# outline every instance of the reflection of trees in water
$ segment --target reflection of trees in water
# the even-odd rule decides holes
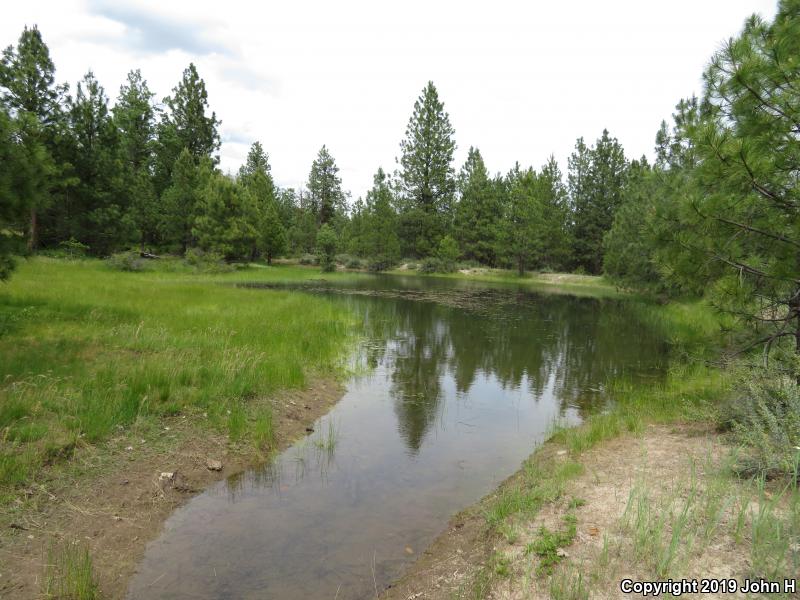
[[[467,393],[480,373],[492,376],[505,388],[516,389],[526,377],[530,393],[541,396],[551,375],[555,383],[555,395],[562,407],[575,406],[583,413],[600,398],[603,385],[613,378],[661,372],[666,345],[637,318],[628,304],[619,301],[482,290],[478,292],[466,292],[456,301],[451,293],[442,300],[448,304],[372,298],[353,299],[353,304],[361,311],[373,342],[366,349],[368,364],[388,361],[399,429],[410,450],[417,451],[440,411],[443,374],[451,373],[458,391]]]

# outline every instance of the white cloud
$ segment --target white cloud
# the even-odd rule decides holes
[[[378,166],[391,170],[415,99],[428,79],[435,81],[456,130],[458,164],[462,162],[470,145],[479,146],[492,171],[505,171],[516,162],[540,166],[552,152],[566,170],[566,159],[579,135],[594,142],[604,127],[621,140],[629,156],[651,155],[655,130],[681,97],[701,92],[700,74],[711,55],[723,40],[739,31],[746,16],[756,11],[769,18],[775,13],[775,0],[578,1],[542,2],[435,2],[424,0],[384,3],[362,1],[250,3],[243,0],[186,2],[113,2],[106,0],[47,2],[36,0],[8,5],[0,26],[0,45],[14,44],[23,26],[37,23],[51,49],[60,79],[74,83],[91,67],[113,99],[131,68],[140,68],[159,98],[169,94],[186,65],[193,60],[207,84],[211,106],[222,121],[222,167],[235,172],[251,142],[259,139],[270,154],[276,179],[283,185],[301,185],[319,148],[326,143],[339,164],[345,186],[356,196],[366,191]]]

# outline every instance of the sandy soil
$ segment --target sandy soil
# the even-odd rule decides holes
[[[90,551],[103,598],[121,598],[125,594],[127,583],[143,553],[146,543],[158,535],[165,519],[179,506],[210,484],[238,472],[264,458],[254,454],[253,447],[237,447],[229,444],[226,436],[212,434],[193,425],[185,418],[164,419],[161,437],[154,439],[150,434],[147,441],[131,433],[120,436],[99,447],[87,447],[76,453],[68,474],[59,476],[37,488],[25,490],[17,502],[17,509],[0,514],[0,599],[39,598],[47,551],[54,544],[86,544]],[[306,390],[285,393],[275,403],[275,429],[278,449],[283,449],[305,433],[305,428],[327,412],[341,397],[344,389],[334,381],[318,381]],[[222,469],[218,471],[208,467],[220,467],[211,461],[220,461]],[[175,474],[170,478],[162,477],[162,472]]]
[[[619,581],[625,577],[640,580],[653,580],[652,571],[645,566],[646,559],[635,558],[629,534],[621,525],[632,489],[645,484],[656,506],[660,499],[682,499],[707,485],[707,471],[715,469],[727,451],[719,437],[706,428],[695,426],[650,426],[642,436],[627,435],[602,443],[581,455],[579,460],[585,467],[583,474],[569,481],[561,499],[542,508],[532,520],[517,523],[520,537],[511,544],[498,536],[488,535],[483,512],[491,496],[455,517],[448,528],[421,557],[403,578],[380,597],[397,600],[473,598],[467,593],[475,574],[495,554],[509,559],[511,576],[497,579],[483,597],[495,599],[551,598],[550,579],[536,574],[537,558],[524,552],[525,546],[534,540],[541,526],[555,531],[563,527],[564,517],[572,509],[577,516],[577,533],[556,573],[581,573],[590,586],[591,598],[632,597],[619,592]],[[748,554],[727,533],[734,510],[723,510],[718,531],[707,546],[691,553],[681,570],[686,578],[746,578]],[[548,442],[536,456],[545,463],[568,459],[567,452]],[[577,508],[569,509],[568,504],[575,497],[586,502]],[[502,485],[515,485],[515,475]],[[711,593],[702,597],[717,597]],[[739,597],[729,594],[721,597]],[[602,559],[604,545],[607,549]]]

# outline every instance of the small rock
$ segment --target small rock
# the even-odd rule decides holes
[[[123,479],[120,483],[120,485],[127,485],[129,482],[129,480],[127,479]]]
[[[133,449],[133,447],[132,446],[128,446],[124,449],[127,451],[132,451]]]
[[[114,521],[118,521],[116,522],[122,521],[122,517],[114,515],[116,516],[113,517]]]
[[[414,553],[413,549],[411,547],[407,546],[405,548],[405,552],[410,555],[413,555]]]
[[[159,481],[174,481],[175,477],[175,473],[173,472],[162,472],[159,477]]]
[[[569,556],[569,554],[562,548],[558,548],[556,552],[557,556],[564,558],[570,557]]]
[[[206,463],[207,470],[216,471],[220,471],[223,469],[223,465],[221,461],[213,459],[208,459]]]
[[[34,538],[35,537],[31,534],[27,536],[28,539],[33,540]]]
[[[559,450],[558,452],[557,450],[557,455],[562,456],[567,454],[567,451],[565,450]]]

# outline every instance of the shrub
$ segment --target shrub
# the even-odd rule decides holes
[[[234,270],[234,266],[226,262],[221,254],[213,251],[204,251],[198,248],[189,248],[184,256],[185,263],[200,272],[213,273],[229,272]]]
[[[379,272],[387,270],[391,268],[394,263],[387,257],[381,256],[371,258],[368,264],[368,270],[372,272]]]
[[[131,251],[112,254],[105,262],[112,268],[118,270],[132,272],[146,270],[146,259],[141,258],[138,252]]]
[[[317,244],[319,263],[323,272],[330,272],[335,271],[336,266],[335,257],[335,252],[338,241],[337,235],[335,231],[330,225],[326,223],[319,230],[317,236]]]
[[[797,479],[800,460],[800,386],[797,381],[798,368],[794,368],[789,372],[773,367],[765,369],[742,369],[737,376],[736,392],[720,411],[722,427],[732,430],[736,438],[744,447],[740,467],[747,472],[771,477],[787,475]]]
[[[78,258],[86,256],[86,255],[90,247],[78,241],[72,236],[70,239],[59,243],[59,246],[64,256],[70,258]]]
[[[316,256],[307,253],[302,255],[299,259],[299,264],[304,265],[314,265],[318,264],[318,260]]]
[[[360,259],[355,257],[351,257],[347,262],[345,266],[349,269],[359,269],[363,268],[363,264]]]
[[[419,272],[424,273],[450,273],[455,271],[456,267],[456,262],[447,260],[440,258],[430,257],[422,260],[418,268]]]

